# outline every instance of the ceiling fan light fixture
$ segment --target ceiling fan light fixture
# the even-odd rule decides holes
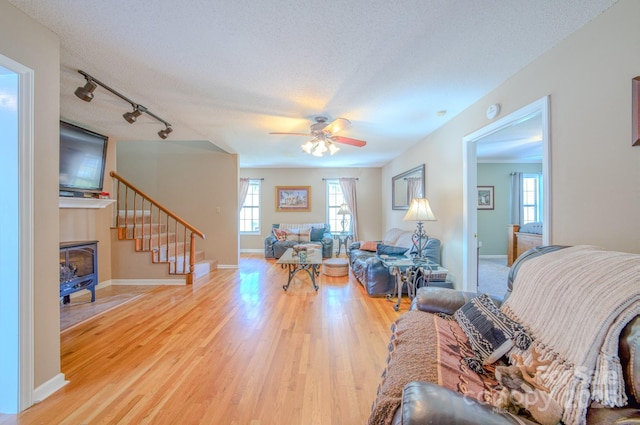
[[[328,142],[330,155],[333,155],[341,149],[334,144],[335,143]]]
[[[314,147],[314,143],[310,140],[301,146],[304,152],[311,154]]]
[[[313,153],[314,156],[322,157],[322,156],[328,149],[325,140],[319,140],[317,145],[314,150]]]

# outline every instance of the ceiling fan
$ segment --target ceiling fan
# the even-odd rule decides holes
[[[316,122],[310,126],[310,133],[271,132],[270,134],[309,136],[313,138],[302,145],[302,149],[306,152],[315,156],[321,157],[325,152],[329,151],[332,156],[336,152],[340,149],[333,143],[340,143],[360,147],[365,146],[366,142],[361,140],[334,135],[351,124],[350,121],[344,118],[338,118],[327,124],[328,118],[324,116],[318,116],[314,118]]]

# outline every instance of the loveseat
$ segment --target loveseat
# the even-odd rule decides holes
[[[333,249],[333,239],[330,230],[330,225],[323,223],[313,223],[311,224],[273,224],[270,234],[265,239],[264,245],[265,253],[265,258],[272,258],[279,259],[287,249],[299,244],[313,244],[321,246],[323,259],[332,257]]]
[[[361,241],[350,243],[349,260],[354,276],[363,285],[369,296],[383,296],[393,292],[395,284],[395,277],[390,274],[388,269],[381,262],[377,255],[398,255],[415,254],[416,252],[412,239],[413,232],[396,228],[392,228],[386,233],[381,241]],[[440,264],[440,240],[433,238],[429,238],[423,250],[425,257],[436,264]]]
[[[584,424],[636,424],[640,419],[640,255],[612,252],[590,247],[545,246],[531,249],[518,258],[510,269],[507,294],[501,306],[478,294],[434,287],[420,287],[409,311],[399,317],[393,325],[387,361],[369,419],[369,425],[470,424],[504,424],[563,423],[567,425]],[[477,317],[487,326],[480,333],[507,336],[507,352],[493,363],[483,361],[478,368],[477,336],[467,327],[468,306],[482,305],[490,307]],[[485,348],[499,350],[489,343]],[[554,333],[546,328],[561,330]],[[546,285],[547,278],[555,278]]]

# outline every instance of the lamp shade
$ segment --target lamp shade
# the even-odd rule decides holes
[[[426,198],[413,198],[410,205],[409,209],[403,219],[405,221],[432,221],[436,220],[436,219],[430,207],[429,202]]]
[[[337,215],[347,215],[351,214],[351,213],[347,205],[348,204],[341,204],[341,205],[337,213]]]

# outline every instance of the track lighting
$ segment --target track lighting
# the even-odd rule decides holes
[[[170,123],[149,111],[147,108],[131,100],[110,87],[81,70],[77,72],[84,76],[87,82],[84,86],[78,87],[75,91],[75,95],[86,102],[90,102],[94,96],[93,92],[94,92],[98,85],[104,88],[113,94],[127,102],[133,107],[133,111],[127,112],[123,114],[123,117],[127,122],[132,123],[136,122],[137,118],[144,113],[165,125],[165,129],[159,131],[158,134],[162,139],[166,139],[167,137],[173,130]]]
[[[162,139],[166,139],[167,137],[173,130],[168,124],[167,127],[164,129],[159,131],[158,134]]]
[[[91,78],[85,77],[87,81],[85,85],[81,87],[78,87],[75,91],[75,95],[79,98],[89,103],[94,97],[93,91],[97,88],[97,85]]]
[[[132,123],[136,122],[137,117],[139,117],[144,112],[146,112],[146,108],[144,106],[140,105],[136,105],[132,104],[133,110],[134,111],[124,113],[123,118],[128,122],[132,124]]]

